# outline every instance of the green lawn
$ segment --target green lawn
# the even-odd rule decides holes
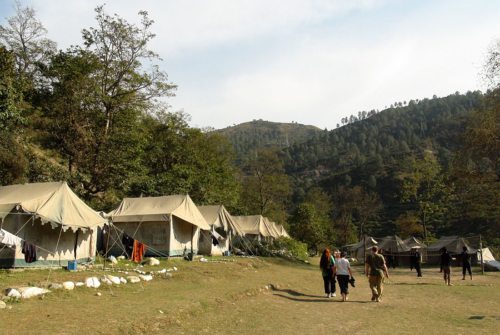
[[[356,334],[456,334],[497,333],[500,322],[500,292],[499,287],[500,273],[488,273],[484,276],[476,275],[473,281],[463,281],[457,270],[452,276],[453,287],[446,287],[437,268],[425,268],[421,279],[407,269],[392,270],[390,279],[386,281],[383,303],[369,302],[371,296],[366,278],[361,275],[362,266],[354,266],[356,287],[350,289],[349,302],[342,303],[339,297],[326,300],[320,271],[314,258],[311,265],[279,258],[250,259],[246,258],[234,258],[237,262],[219,263],[188,262],[179,260],[163,261],[155,270],[177,266],[172,279],[157,278],[149,282],[108,287],[103,285],[99,289],[77,288],[73,291],[54,291],[41,299],[35,298],[17,303],[7,303],[14,308],[0,311],[0,333],[5,334],[96,334],[152,334],[156,333],[197,334],[201,333],[222,334],[316,334],[343,331]],[[31,270],[13,272],[2,270],[0,274],[0,288],[38,284],[47,278],[49,270]],[[61,270],[52,270],[50,282],[81,281],[91,275],[91,271],[71,273]],[[127,269],[125,262],[121,262],[118,267]],[[102,296],[96,296],[95,292],[101,292]]]

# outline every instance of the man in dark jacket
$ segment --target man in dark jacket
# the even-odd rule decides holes
[[[442,270],[444,274],[445,285],[452,286],[451,281],[451,261],[455,261],[456,259],[457,258],[453,258],[450,254],[448,254],[446,247],[444,247],[440,250],[442,251],[441,260],[441,264]]]

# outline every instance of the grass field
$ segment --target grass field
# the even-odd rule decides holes
[[[462,281],[459,271],[452,274],[453,287],[446,287],[437,268],[423,268],[423,278],[418,278],[408,269],[398,269],[390,271],[391,277],[386,280],[383,303],[371,302],[367,279],[361,274],[362,266],[353,266],[357,286],[350,289],[349,301],[342,303],[339,297],[327,299],[323,291],[323,282],[315,258],[310,265],[286,259],[274,258],[251,259],[247,258],[234,258],[236,262],[218,263],[190,262],[177,260],[163,261],[155,270],[176,266],[178,270],[171,279],[156,278],[151,282],[113,286],[102,285],[99,289],[77,288],[73,291],[58,290],[45,295],[44,299],[34,298],[16,303],[8,302],[14,308],[0,311],[0,334],[204,334],[318,334],[342,331],[355,334],[462,334],[497,333],[500,326],[500,273],[477,274],[473,280]],[[0,289],[44,283],[49,274],[49,270],[26,270],[19,273],[0,269]],[[67,280],[80,281],[91,275],[91,271],[69,273],[63,270],[51,270],[50,282],[60,283]],[[123,262],[119,268],[128,269]],[[101,292],[103,296],[96,296],[95,292]],[[154,268],[142,268],[146,271]]]

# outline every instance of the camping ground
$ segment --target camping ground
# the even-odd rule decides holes
[[[500,292],[499,287],[500,272],[488,272],[483,276],[478,273],[478,267],[473,281],[462,281],[461,271],[457,267],[452,275],[452,287],[445,286],[437,267],[423,268],[423,278],[417,278],[407,267],[390,271],[391,277],[386,281],[383,303],[371,302],[367,279],[361,274],[362,265],[353,265],[356,287],[350,289],[349,301],[342,303],[339,297],[327,299],[323,293],[323,284],[316,257],[311,259],[311,265],[286,258],[235,258],[225,263],[174,260],[162,260],[160,266],[141,269],[145,271],[176,267],[171,279],[155,277],[153,281],[133,284],[108,286],[104,284],[97,289],[79,287],[72,291],[57,290],[38,298],[6,303],[13,308],[0,310],[1,334],[52,334],[56,333],[75,334],[152,334],[157,333],[196,334],[200,333],[225,334],[315,334],[342,331],[359,334],[409,334],[413,333],[440,334],[463,334],[496,333],[500,324]],[[59,283],[69,280],[81,281],[92,275],[103,277],[97,270],[74,272],[46,270],[0,270],[0,288],[40,285],[50,276],[50,283]],[[128,261],[120,261],[117,268],[128,269]],[[210,261],[222,259],[214,256]]]

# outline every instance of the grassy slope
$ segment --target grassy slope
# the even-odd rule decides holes
[[[11,304],[13,309],[0,311],[2,333],[10,334],[30,333],[45,334],[64,333],[92,333],[113,334],[160,333],[197,334],[201,333],[230,334],[270,333],[275,334],[313,334],[343,331],[360,334],[376,333],[383,334],[406,333],[495,333],[498,327],[500,292],[497,287],[500,273],[490,273],[486,276],[476,276],[474,282],[457,280],[462,277],[457,271],[453,275],[454,287],[445,287],[436,267],[423,270],[424,279],[418,279],[407,269],[398,269],[391,272],[391,277],[385,287],[384,302],[380,304],[369,302],[370,294],[365,278],[361,275],[359,266],[354,268],[357,288],[351,288],[350,301],[342,304],[338,298],[324,299],[321,276],[316,264],[310,265],[272,258],[273,259],[239,259],[228,264],[177,261],[163,262],[159,268],[177,266],[179,269],[170,280],[156,279],[151,282],[114,287],[112,296],[109,286],[98,289],[79,288],[71,292],[59,291],[46,295],[44,299],[33,299]],[[14,272],[0,271],[0,289],[45,280],[48,270]],[[51,272],[51,282],[61,282],[68,279],[81,280],[91,274],[87,272],[70,273],[59,270]],[[94,296],[95,291],[103,292],[101,297]],[[485,316],[481,320],[469,318],[474,316]],[[264,286],[274,284],[268,291]]]

